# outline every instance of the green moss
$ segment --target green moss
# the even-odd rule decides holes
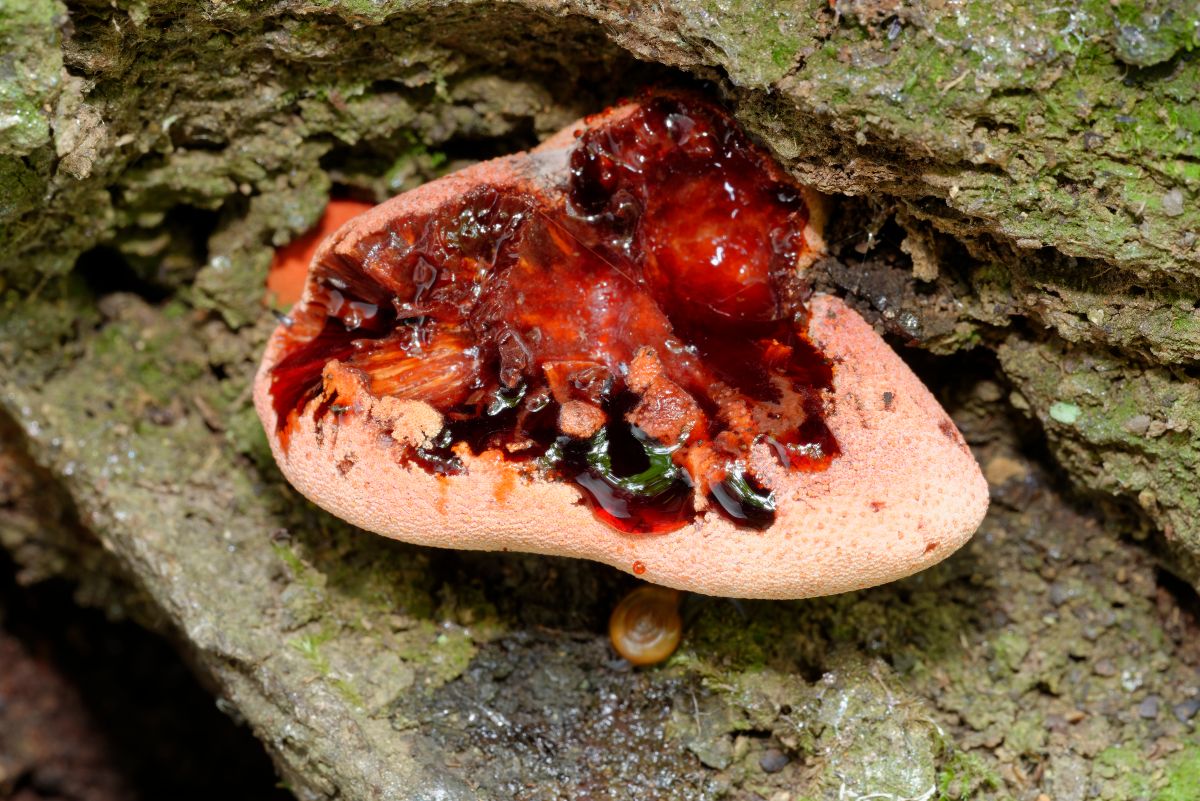
[[[477,644],[469,633],[459,628],[447,628],[437,634],[434,640],[434,646],[426,656],[424,661],[428,668],[426,675],[426,686],[431,687],[437,686],[456,677],[466,670],[477,651]]]
[[[735,670],[758,670],[770,664],[778,664],[784,653],[795,658],[797,645],[802,643],[818,624],[818,618],[809,614],[811,607],[808,603],[782,604],[767,604],[713,600],[702,603],[702,608],[688,630],[679,659],[686,659],[688,654],[702,655],[706,662]],[[796,627],[782,638],[780,632],[791,628],[783,625],[784,621],[794,621]],[[809,638],[808,643],[816,646],[817,642]]]
[[[905,798],[921,797],[936,787],[937,739],[934,726],[922,719],[923,713],[919,706],[909,702],[901,688],[890,684],[886,672],[878,665],[859,659],[844,659],[824,676],[817,689],[819,704],[815,720],[823,726],[816,747],[825,760],[824,785],[828,793],[837,797],[877,794]]]
[[[1010,673],[1014,673],[1018,671],[1031,646],[1026,636],[1016,630],[1007,630],[999,633],[992,642],[992,647],[995,663],[999,668]]]
[[[1117,57],[1128,64],[1145,67],[1168,61],[1181,51],[1189,51],[1200,46],[1200,12],[1191,4],[1177,0],[1156,0],[1152,2],[1122,2],[1114,4],[1113,12],[1117,23],[1113,39]]]
[[[1200,388],[1185,376],[1163,368],[1129,367],[1109,352],[1070,346],[1056,340],[1036,345],[1013,337],[999,351],[1003,369],[1016,382],[1044,425],[1057,457],[1080,482],[1103,493],[1131,496],[1159,525],[1174,532],[1173,544],[1182,554],[1200,551],[1200,496],[1192,479],[1200,465]],[[1186,559],[1179,569],[1188,570]]]
[[[446,153],[436,150],[431,150],[427,144],[416,140],[415,135],[408,135],[411,143],[408,149],[399,155],[384,173],[382,179],[384,193],[390,196],[406,191],[427,180],[438,176],[447,161]]]
[[[1165,786],[1155,797],[1155,801],[1192,801],[1200,796],[1200,745],[1189,743],[1179,752],[1169,759]]]
[[[46,182],[44,176],[30,166],[25,160],[16,157],[0,155],[0,221],[15,218],[36,208],[45,189]],[[16,240],[17,231],[9,229],[0,232],[0,245],[15,247],[22,243]]]
[[[951,750],[950,754],[942,761],[938,770],[936,784],[938,801],[956,801],[976,797],[986,791],[999,790],[1003,786],[1000,776],[977,755],[959,750]]]
[[[1004,745],[1015,754],[1032,758],[1044,753],[1047,741],[1047,733],[1045,721],[1039,714],[1024,714],[1014,721],[1005,734]]]
[[[275,553],[287,566],[291,572],[292,577],[296,580],[304,581],[311,573],[310,569],[305,565],[301,559],[289,545],[278,543],[273,547]]]
[[[334,638],[331,633],[303,635],[291,642],[293,649],[301,655],[318,675],[323,679],[350,705],[360,709],[365,707],[363,698],[353,681],[336,674],[330,661],[323,651],[323,646]]]
[[[303,635],[297,638],[291,642],[291,646],[322,676],[328,675],[331,669],[328,659],[321,652],[321,645],[329,640],[332,635],[328,633]]]
[[[952,15],[902,18],[886,33],[871,18],[862,21],[874,34],[857,41],[839,30],[840,47],[825,47],[810,55],[794,91],[803,105],[834,107],[840,118],[855,120],[857,129],[869,139],[890,142],[923,158],[933,155],[950,163],[963,158],[979,168],[954,170],[954,192],[946,199],[952,207],[1015,239],[1048,243],[1068,253],[1112,259],[1166,272],[1182,261],[1193,274],[1199,273],[1197,253],[1179,245],[1179,232],[1200,227],[1200,212],[1192,200],[1198,188],[1185,171],[1194,166],[1186,154],[1200,132],[1189,114],[1159,113],[1159,109],[1195,107],[1200,66],[1194,59],[1178,61],[1178,74],[1147,75],[1126,81],[1126,69],[1107,42],[1120,31],[1106,2],[1066,7],[1049,1],[1003,6],[981,1],[964,4]],[[1175,217],[1163,210],[1162,197],[1180,187],[1187,207]],[[1086,186],[1112,183],[1117,197],[1088,192]],[[1174,18],[1186,28],[1195,16],[1180,9]],[[1033,140],[1055,143],[1052,149],[1024,145]],[[885,48],[879,43],[884,33],[900,44]],[[1111,214],[1114,199],[1125,211]]]
[[[11,155],[25,156],[46,143],[50,137],[50,118],[44,106],[52,102],[59,83],[62,64],[59,27],[65,19],[65,6],[54,0],[8,0],[0,9],[0,158]],[[7,218],[6,209],[0,206],[0,223]]]
[[[815,46],[817,41],[812,23],[817,18],[824,3],[820,0],[766,0],[762,2],[747,0],[682,0],[676,9],[684,37],[713,54],[718,62],[727,70],[732,81],[737,85],[764,86],[779,80],[797,64],[802,50]]]
[[[30,356],[41,356],[68,345],[80,330],[85,330],[97,321],[98,315],[93,298],[84,281],[78,275],[62,278],[45,278],[38,291],[30,295],[24,295],[15,290],[0,290],[0,364],[15,366],[21,361],[28,370],[36,361]]]
[[[1095,756],[1093,773],[1101,782],[1104,789],[1101,796],[1105,799],[1122,799],[1126,801],[1135,801],[1151,798],[1152,779],[1147,768],[1147,761],[1140,748],[1130,745],[1109,747]]]
[[[236,406],[230,403],[231,409],[226,418],[227,425],[226,432],[227,440],[235,451],[249,457],[261,469],[269,469],[274,460],[266,434],[255,410],[249,405]],[[226,398],[227,402],[234,399]]]

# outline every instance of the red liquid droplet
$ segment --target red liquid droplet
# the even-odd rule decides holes
[[[632,565],[632,570],[633,574],[639,576],[643,575],[646,571],[646,566],[643,562],[639,561],[635,561]]]

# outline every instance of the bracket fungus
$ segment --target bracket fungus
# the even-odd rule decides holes
[[[362,528],[414,543],[468,549],[523,551],[595,559],[672,588],[729,597],[796,598],[848,591],[901,578],[939,561],[968,540],[987,510],[987,486],[960,433],[926,388],[862,318],[835,297],[811,292],[804,270],[823,254],[821,197],[796,183],[717,106],[693,94],[659,92],[585,119],[530,152],[478,164],[398,196],[357,217],[323,241],[312,261],[303,296],[270,340],[255,384],[255,401],[276,458],[287,480],[318,505]]]

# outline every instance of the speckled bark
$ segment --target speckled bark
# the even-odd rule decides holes
[[[172,634],[261,738],[300,797],[550,797],[606,789],[615,798],[653,782],[665,797],[855,797],[1009,797],[1194,798],[1200,777],[1193,622],[1156,583],[1147,549],[1119,538],[1132,532],[1166,548],[1173,570],[1200,579],[1200,394],[1200,61],[1195,56],[1199,19],[1192,3],[792,2],[484,2],[80,3],[15,0],[0,7],[0,402],[7,420],[0,471],[0,538],[31,575],[71,574],[88,598]],[[664,671],[623,673],[608,662],[602,620],[624,581],[601,567],[531,558],[452,555],[387,543],[346,528],[306,504],[280,482],[249,404],[248,381],[271,321],[257,303],[271,250],[315,221],[332,186],[380,199],[468,161],[524,145],[646,81],[701,79],[804,180],[849,197],[834,224],[837,257],[821,265],[818,281],[854,301],[882,330],[932,353],[915,359],[978,448],[998,502],[969,550],[929,574],[880,590],[797,604],[699,605],[681,655]],[[1072,487],[1109,502],[1104,523],[1079,515],[1056,492]],[[1048,444],[1051,480],[1019,454]],[[759,765],[771,748],[789,759],[777,774]]]

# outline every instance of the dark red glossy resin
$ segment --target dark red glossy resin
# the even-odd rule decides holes
[[[688,523],[696,514],[696,494],[740,524],[761,528],[774,520],[774,495],[748,467],[751,446],[763,440],[789,469],[823,470],[839,449],[824,420],[833,367],[804,335],[806,288],[794,268],[807,246],[803,234],[809,213],[800,191],[717,107],[688,94],[649,97],[620,118],[586,130],[574,145],[564,200],[482,186],[429,215],[392,220],[386,229],[360,238],[350,256],[328,256],[314,268],[308,301],[294,312],[286,353],[273,370],[272,395],[283,443],[304,409],[332,423],[353,398],[338,398],[321,373],[334,360],[365,378],[369,393],[428,401],[445,416],[442,434],[404,457],[432,472],[453,474],[465,469],[456,451],[464,444],[475,454],[491,448],[543,475],[578,483],[599,517],[624,532],[668,531]]]

